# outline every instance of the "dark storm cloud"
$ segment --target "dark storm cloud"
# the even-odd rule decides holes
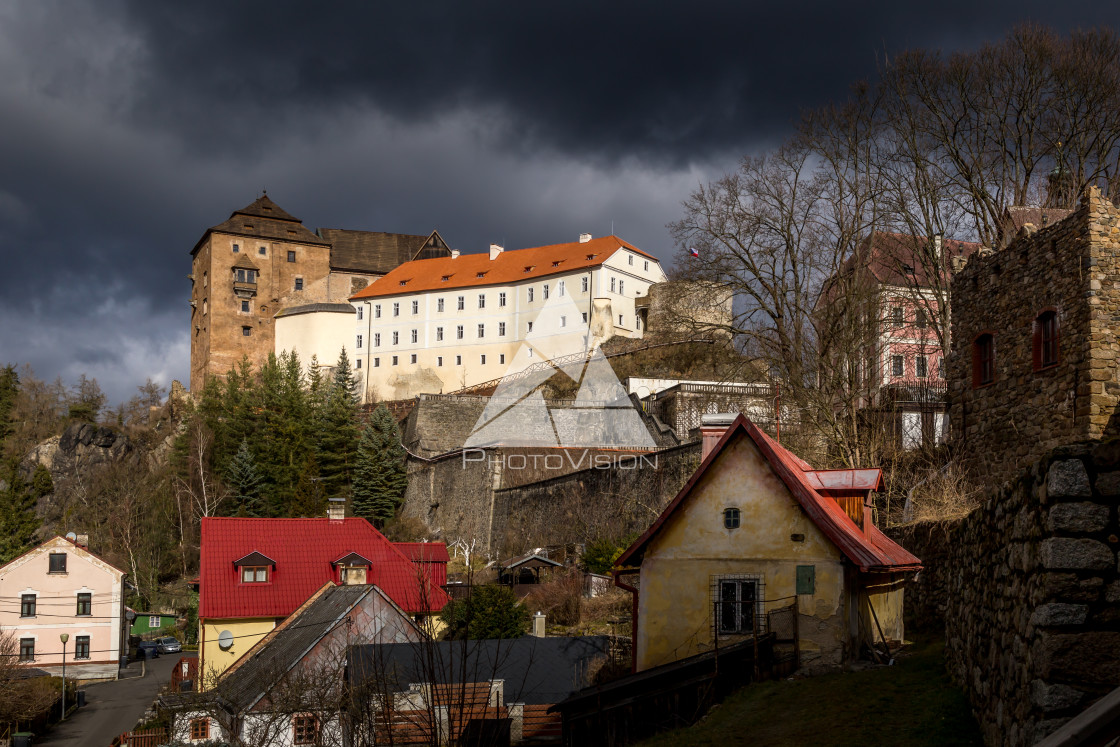
[[[539,145],[614,159],[624,155],[685,161],[785,132],[800,108],[842,95],[855,79],[874,74],[877,56],[915,45],[952,47],[1001,36],[1012,23],[1031,17],[1063,27],[1116,20],[1120,13],[1100,3],[1049,4],[946,2],[936,4],[812,2],[590,2],[557,4],[512,2],[288,4],[262,2],[170,4],[134,0],[130,15],[145,37],[153,73],[145,85],[144,114],[165,122],[190,122],[202,139],[212,127],[236,137],[226,143],[250,144],[263,123],[255,116],[266,111],[298,112],[360,101],[406,121],[422,121],[460,107],[497,107],[511,118],[499,135],[510,146]],[[225,117],[215,123],[214,102]]]
[[[114,400],[124,399],[149,375],[164,382],[187,376],[189,251],[203,231],[255,197],[261,188],[310,225],[422,233],[437,227],[455,247],[474,252],[494,240],[512,248],[568,240],[582,231],[618,233],[665,258],[672,250],[664,225],[678,216],[680,201],[698,184],[733,166],[736,157],[782,139],[802,109],[843,95],[854,80],[873,75],[878,56],[917,46],[958,50],[1001,38],[1014,23],[1030,18],[1062,29],[1116,22],[1120,12],[1103,3],[1048,4],[944,2],[915,9],[908,3],[539,3],[181,3],[116,0],[93,4],[29,0],[0,7],[0,253],[0,361],[31,362],[42,377],[96,375]]]

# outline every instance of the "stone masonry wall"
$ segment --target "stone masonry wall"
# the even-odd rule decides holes
[[[1120,390],[1116,360],[1120,347],[1116,329],[1120,318],[1120,212],[1093,187],[1081,199],[1079,208],[1069,217],[1034,233],[1026,229],[1003,251],[975,257],[952,279],[952,324],[953,350],[949,360],[952,439],[958,451],[984,479],[997,482],[1011,478],[1021,469],[1055,447],[1117,432],[1114,421]],[[1034,323],[1040,312],[1056,310],[1059,326],[1059,363],[1036,371],[1033,356]],[[995,371],[993,383],[974,388],[972,354],[975,337],[986,332],[994,335]]]
[[[1046,736],[1101,695],[1120,685],[1120,577],[1116,555],[1120,544],[1120,440],[1061,446],[991,493],[983,505],[943,534],[914,526],[895,533],[905,546],[919,553],[925,567],[913,592],[908,587],[906,599],[931,615],[944,608],[947,664],[953,677],[966,691],[989,745],[1030,745]],[[942,542],[941,557],[921,555],[923,543]]]
[[[700,462],[700,444],[696,442],[654,452],[631,454],[594,450],[526,449],[491,449],[452,453],[428,460],[409,458],[409,481],[401,513],[422,520],[432,532],[449,542],[460,537],[476,541],[476,551],[495,557],[513,555],[535,547],[580,542],[602,535],[617,538],[631,532],[644,530],[681,488]],[[544,459],[563,463],[559,469],[545,469]],[[583,469],[570,469],[572,459]],[[593,461],[601,466],[586,468]]]

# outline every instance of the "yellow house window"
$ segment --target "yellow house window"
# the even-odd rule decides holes
[[[723,510],[723,520],[725,528],[730,529],[735,529],[740,527],[741,519],[741,513],[739,508],[730,507]]]

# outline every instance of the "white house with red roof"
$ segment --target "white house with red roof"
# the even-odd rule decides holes
[[[863,644],[879,647],[902,640],[903,587],[908,578],[921,568],[920,560],[885,536],[872,522],[870,494],[881,486],[881,472],[875,469],[817,471],[769,437],[745,416],[706,416],[702,429],[704,459],[698,469],[649,529],[616,560],[615,584],[634,593],[634,663],[637,672],[767,631],[767,613],[796,604],[802,662],[838,663],[857,654]]]
[[[442,578],[431,560],[438,554],[432,549],[416,563],[363,518],[289,518],[267,519],[206,517],[202,520],[199,586],[199,615],[200,666],[204,679],[211,682],[329,581],[340,585],[375,584],[403,611],[421,621],[438,613],[448,600],[440,584]]]
[[[124,590],[125,572],[91,553],[84,545],[66,538],[57,536],[0,567],[0,630],[14,637],[20,663],[56,674],[61,671],[65,654],[68,675],[84,679],[116,679],[122,654],[126,651],[128,624],[125,617]],[[64,645],[61,639],[62,634],[68,638]]]
[[[353,313],[309,308],[306,314],[277,316],[276,351],[295,349],[307,360],[314,345],[323,339],[345,342],[362,381],[365,401],[405,399],[420,393],[448,392],[497,379],[505,375],[524,344],[528,344],[528,357],[539,361],[549,349],[547,338],[583,330],[599,342],[613,336],[640,337],[645,333],[634,301],[667,278],[657,258],[616,236],[593,237],[583,233],[579,241],[510,251],[492,244],[488,253],[460,254],[405,262],[352,296]]]

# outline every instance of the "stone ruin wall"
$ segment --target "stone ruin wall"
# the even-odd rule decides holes
[[[988,743],[1009,746],[1036,743],[1120,683],[1120,574],[1116,560],[1120,542],[1120,440],[1059,447],[998,489],[990,491],[984,505],[956,523],[899,527],[890,534],[922,559],[925,568],[907,591],[908,625],[945,622],[947,666],[955,681],[965,689]]]
[[[952,280],[953,351],[949,359],[952,440],[959,452],[976,472],[995,482],[1004,481],[1055,447],[1119,432],[1113,419],[1120,396],[1120,371],[1115,363],[1120,351],[1120,212],[1094,188],[1081,197],[1080,206],[1070,217],[1036,232],[1023,231],[1005,250],[973,258]],[[1060,357],[1058,365],[1036,371],[1033,364],[1033,325],[1042,310],[1056,309],[1059,323]],[[993,384],[972,388],[972,348],[975,337],[985,331],[995,334],[995,375]]]

